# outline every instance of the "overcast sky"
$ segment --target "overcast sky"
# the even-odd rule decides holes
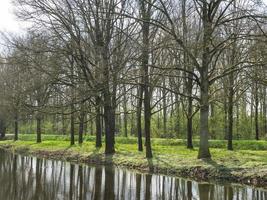
[[[16,19],[16,18],[13,13],[13,8],[11,2],[11,0],[1,0],[0,7],[0,30],[3,31],[19,31],[21,29],[20,24]]]
[[[0,0],[0,31],[16,32],[18,33],[22,31],[25,26],[25,23],[20,22],[13,13],[14,9],[11,2],[13,1],[11,0]],[[267,0],[265,0],[264,1],[267,5]]]

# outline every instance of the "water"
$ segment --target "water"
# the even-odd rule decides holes
[[[0,200],[71,200],[100,199],[111,200],[144,200],[155,199],[169,200],[173,199],[182,200],[193,200],[197,199],[204,200],[267,200],[267,191],[245,186],[199,183],[183,179],[166,176],[145,174],[141,174],[135,172],[114,167],[92,166],[83,166],[75,165],[65,162],[40,159],[12,154],[0,151]]]

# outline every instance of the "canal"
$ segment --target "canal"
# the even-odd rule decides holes
[[[76,165],[66,162],[41,159],[13,154],[0,150],[0,200],[88,200],[92,199],[101,200],[158,200],[170,200],[174,199],[179,200],[267,200],[267,191],[243,185],[215,183],[200,183],[181,178],[159,175],[144,174],[129,170],[113,167]]]

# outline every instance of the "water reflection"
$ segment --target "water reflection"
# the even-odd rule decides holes
[[[64,162],[33,158],[14,155],[0,151],[0,199],[11,200],[54,200],[58,199],[67,200],[83,200],[87,199],[106,200],[143,200],[156,199],[169,200],[173,199],[182,200],[193,200],[197,199],[202,200],[267,200],[267,192],[262,190],[257,190],[250,187],[245,187],[226,185],[218,185],[203,183],[199,183],[165,176],[140,174],[133,172],[116,168],[108,167],[93,167],[74,165]]]

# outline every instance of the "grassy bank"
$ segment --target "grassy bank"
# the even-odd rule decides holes
[[[150,160],[145,159],[145,152],[137,152],[136,138],[124,138],[118,137],[116,140],[116,154],[109,156],[104,155],[104,148],[96,149],[94,146],[94,137],[85,137],[85,141],[83,145],[77,145],[70,146],[67,136],[54,136],[48,135],[43,137],[44,141],[40,144],[36,144],[32,135],[21,135],[20,140],[15,142],[11,140],[0,141],[0,147],[12,151],[53,159],[57,159],[83,163],[112,164],[142,171],[187,177],[195,179],[207,180],[214,179],[226,180],[234,182],[243,183],[267,188],[267,141],[234,141],[234,151],[229,151],[225,150],[226,145],[225,141],[214,140],[210,142],[211,146],[212,160],[201,160],[197,159],[197,148],[198,140],[194,141],[196,148],[193,150],[186,149],[184,140],[162,139],[152,139],[154,158]]]

